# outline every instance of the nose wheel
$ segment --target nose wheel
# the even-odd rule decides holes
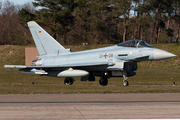
[[[128,80],[127,82],[128,77],[127,76],[127,72],[123,72],[123,78],[124,78],[123,82],[123,86],[128,86],[129,84]]]
[[[129,84],[130,83],[126,80],[123,81],[123,86],[128,86]]]

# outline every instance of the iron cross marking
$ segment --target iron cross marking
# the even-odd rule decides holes
[[[100,54],[99,58],[106,58],[104,59],[109,58],[113,58],[113,53],[108,53],[110,54],[106,53],[104,54]]]
[[[106,52],[105,55],[103,55],[105,58],[105,60],[107,56],[108,56]]]

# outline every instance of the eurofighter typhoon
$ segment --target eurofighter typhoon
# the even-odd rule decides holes
[[[100,76],[99,84],[105,86],[108,84],[108,78],[113,77],[122,77],[124,78],[123,82],[123,86],[128,86],[129,84],[126,77],[134,76],[137,69],[137,62],[145,61],[160,60],[177,56],[164,50],[158,49],[141,40],[131,40],[123,42],[113,46],[89,50],[75,52],[71,52],[70,49],[66,49],[53,38],[43,29],[34,21],[28,22],[28,26],[30,30],[35,43],[39,53],[38,59],[33,61],[32,62],[31,66],[15,65],[5,65],[4,68],[14,68],[18,69],[24,73],[29,73],[38,74],[46,76],[59,77],[65,77],[64,84],[67,85],[72,85],[74,81],[73,77],[81,77],[81,81],[95,81],[95,76]]]

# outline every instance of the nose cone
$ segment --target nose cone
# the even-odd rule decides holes
[[[169,58],[177,56],[169,52],[162,50],[158,49],[154,49],[153,53],[154,57],[154,60],[160,60]]]

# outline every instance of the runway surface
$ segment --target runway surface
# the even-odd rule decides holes
[[[40,95],[0,95],[0,119],[4,120],[8,119],[9,120],[20,120],[41,119],[45,120],[60,119],[128,119],[157,119],[161,118],[165,119],[170,118],[180,118],[180,93],[164,93],[152,94],[148,93],[146,94],[50,94],[44,95],[46,94]]]

